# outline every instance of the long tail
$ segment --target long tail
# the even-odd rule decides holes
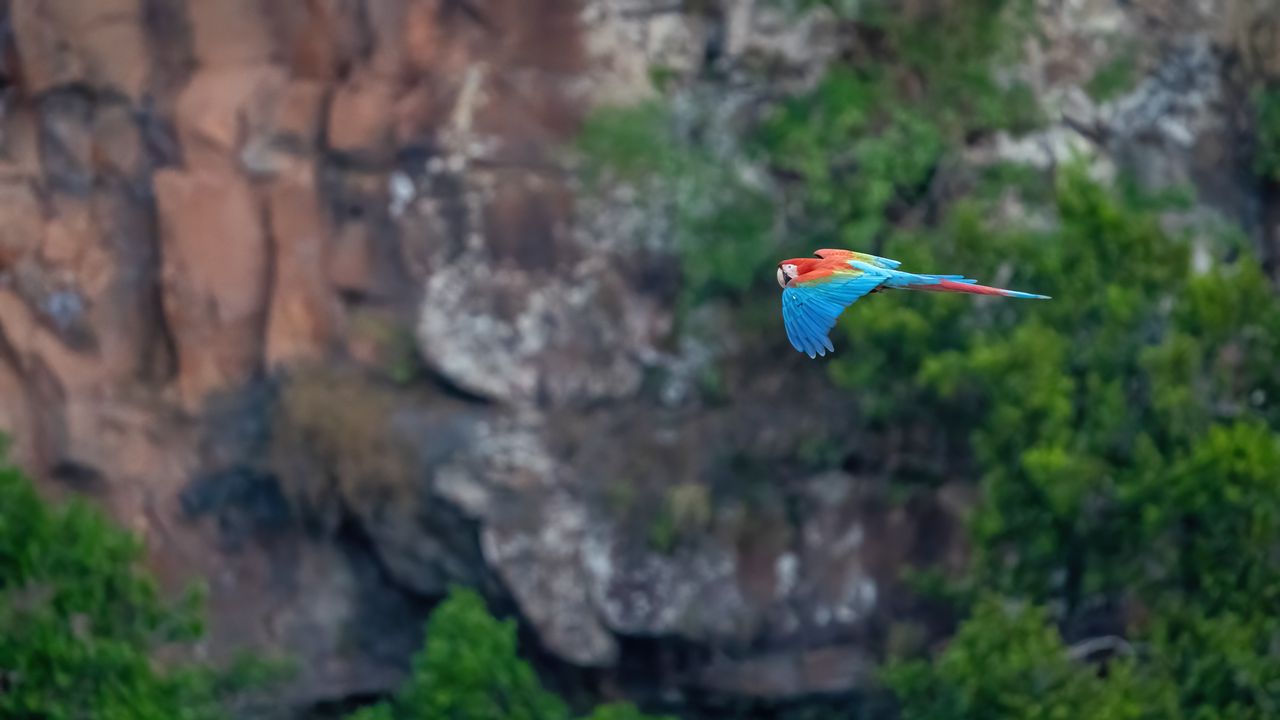
[[[981,285],[974,280],[961,276],[915,275],[911,277],[903,277],[901,283],[893,283],[892,286],[899,289],[935,292],[951,292],[998,296],[1028,299],[1052,299],[1048,296]]]

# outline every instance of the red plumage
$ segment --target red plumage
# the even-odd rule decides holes
[[[1009,296],[1011,291],[972,283],[962,283],[950,280],[942,280],[935,283],[927,284],[916,284],[908,285],[906,289],[935,292],[952,292],[976,294],[982,295]]]

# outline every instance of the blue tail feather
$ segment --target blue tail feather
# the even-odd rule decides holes
[[[920,285],[935,284],[944,280],[958,283],[971,284],[976,284],[977,280],[958,275],[919,274],[897,271],[887,271],[890,277],[888,285],[899,287],[910,285]]]
[[[1003,290],[1010,297],[1028,299],[1051,299],[1050,296],[1010,290]]]

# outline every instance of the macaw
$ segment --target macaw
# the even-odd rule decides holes
[[[1051,299],[1047,296],[979,285],[975,280],[958,275],[915,274],[897,270],[901,263],[896,260],[843,249],[820,249],[815,252],[815,258],[791,258],[777,264],[777,281],[783,289],[781,300],[784,325],[790,342],[796,349],[812,358],[834,350],[829,333],[844,310],[864,296],[888,289],[967,293],[1029,299]]]

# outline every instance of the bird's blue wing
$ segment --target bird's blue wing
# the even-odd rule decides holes
[[[835,350],[828,335],[840,314],[853,303],[885,282],[887,275],[868,273],[840,273],[832,276],[784,288],[782,295],[782,310],[785,328],[791,344],[799,351],[807,354],[812,358]]]

